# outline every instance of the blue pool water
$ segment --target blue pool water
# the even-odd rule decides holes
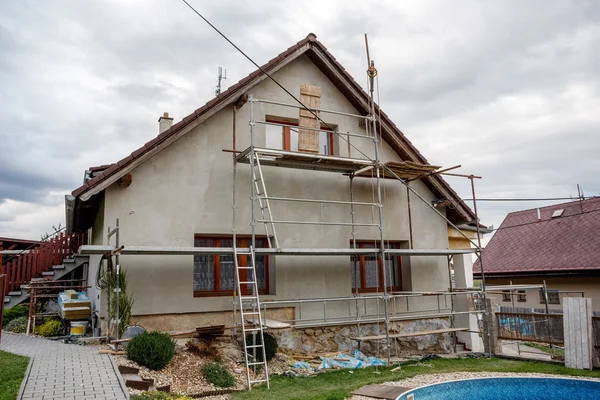
[[[397,400],[409,400],[412,393],[415,400],[449,400],[453,399],[464,400],[600,400],[600,382],[596,382],[573,379],[547,378],[483,378],[448,382],[431,385],[415,389],[400,396]]]

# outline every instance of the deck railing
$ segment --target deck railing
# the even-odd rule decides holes
[[[5,274],[4,291],[5,295],[12,291],[17,291],[22,284],[30,283],[31,279],[40,276],[43,272],[52,270],[54,265],[61,265],[64,259],[69,258],[78,251],[79,247],[84,244],[85,237],[85,233],[66,234],[61,232],[50,239],[41,243],[36,247],[8,259],[6,263],[0,267],[0,274]]]

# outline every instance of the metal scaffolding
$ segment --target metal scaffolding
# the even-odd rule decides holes
[[[380,159],[381,135],[377,130],[379,120],[376,116],[371,78],[371,94],[369,115],[361,115],[291,104],[249,96],[250,119],[249,124],[250,146],[242,151],[236,149],[236,105],[234,109],[233,150],[225,150],[233,153],[232,223],[233,247],[172,247],[120,246],[117,251],[121,255],[233,255],[235,266],[235,288],[233,297],[234,331],[238,327],[242,330],[248,389],[256,382],[263,382],[269,385],[268,367],[265,358],[263,334],[267,312],[271,309],[288,304],[297,304],[298,318],[288,321],[295,327],[371,323],[384,325],[384,335],[352,338],[358,341],[370,340],[378,342],[385,341],[388,364],[391,357],[391,339],[408,335],[390,334],[390,322],[395,321],[435,318],[449,318],[451,328],[421,333],[425,334],[452,333],[456,351],[456,332],[469,330],[456,327],[455,316],[476,313],[479,319],[484,310],[480,304],[486,304],[485,280],[481,258],[481,245],[478,215],[476,205],[474,210],[478,241],[475,242],[410,185],[410,181],[442,174],[449,169],[424,172],[423,168],[409,164],[406,168],[416,168],[410,178],[402,178],[391,163],[385,163]],[[260,303],[255,265],[256,256],[349,256],[355,269],[359,256],[376,256],[378,265],[382,265],[382,276],[376,267],[377,288],[382,282],[382,291],[372,295],[360,295],[357,287],[354,296],[318,299],[289,299]],[[257,124],[282,126],[286,125],[257,119],[255,113],[255,105],[289,107],[311,111],[321,123],[320,115],[329,114],[346,116],[364,122],[364,132],[331,132],[348,143],[349,155],[351,146],[366,158],[357,158],[307,153],[260,147],[255,144],[255,128]],[[343,200],[296,198],[268,195],[263,171],[264,166],[331,172],[349,177],[349,201]],[[448,291],[426,292],[393,292],[388,282],[390,271],[390,256],[412,257],[417,256],[447,257],[449,285]],[[413,241],[413,223],[410,213],[410,196],[418,198],[470,243],[470,249],[415,249]],[[345,226],[351,228],[351,248],[282,248],[275,228],[282,224],[333,226]],[[406,187],[409,218],[409,248],[387,248],[384,230],[382,183],[383,179],[396,180]],[[248,247],[237,247],[237,172],[238,164],[250,164],[250,178],[251,208],[250,212],[251,240]],[[480,288],[453,288],[451,273],[452,256],[475,253],[481,263],[482,283]],[[293,219],[276,219],[270,205],[274,202],[286,202],[319,204],[319,218],[309,221]],[[357,176],[376,179],[372,202],[356,201],[353,182]],[[358,248],[355,227],[378,228],[378,245],[373,248]],[[327,221],[323,219],[322,205],[350,206],[350,221]],[[323,307],[323,318],[309,320],[302,318],[302,305],[321,303]],[[410,300],[416,298],[437,298],[437,307],[430,309],[411,310]],[[327,304],[347,302],[348,315],[340,317],[327,316]],[[466,296],[479,303],[467,311],[456,311],[454,299],[458,296]],[[373,159],[350,143],[350,137],[370,141],[373,146]],[[116,251],[113,246],[83,246],[80,254],[103,254]],[[269,248],[256,248],[257,225],[263,225]],[[356,208],[371,208],[371,223],[356,221]],[[475,203],[474,175],[458,175],[470,179]],[[245,255],[248,261],[247,265],[239,265],[237,255]],[[368,309],[367,302],[374,302],[375,313]],[[259,371],[261,366],[265,378],[258,378]],[[477,332],[483,334],[490,341],[489,332]],[[321,131],[320,127],[313,129],[309,127],[305,130]],[[249,374],[254,368],[254,378]]]
[[[453,299],[457,296],[470,296],[474,294],[485,302],[485,283],[480,290],[462,291],[452,291],[451,262],[454,255],[474,253],[480,258],[481,252],[480,239],[476,244],[392,169],[380,159],[380,137],[377,132],[377,119],[375,115],[374,102],[371,101],[369,115],[365,116],[260,99],[249,96],[250,119],[249,123],[250,146],[242,151],[233,148],[233,245],[236,246],[237,174],[237,164],[250,164],[251,212],[251,243],[248,249],[233,249],[234,252],[247,251],[254,255],[347,255],[352,257],[354,265],[359,255],[376,255],[378,264],[383,266],[383,275],[380,280],[380,271],[376,269],[377,281],[383,283],[382,293],[370,296],[359,296],[358,291],[351,297],[323,299],[297,299],[265,302],[261,305],[256,286],[253,286],[252,323],[262,335],[264,321],[269,309],[288,304],[297,304],[299,317],[290,322],[295,326],[336,325],[344,323],[375,323],[384,325],[384,335],[372,337],[371,340],[385,339],[388,363],[390,359],[390,321],[444,317],[450,318],[450,328],[444,331],[454,334],[454,346],[456,350],[456,332],[464,329],[456,328],[455,315],[481,313],[476,307],[471,311],[456,312]],[[260,147],[255,144],[255,128],[256,124],[282,126],[288,125],[258,119],[255,114],[255,104],[279,106],[309,110],[318,116],[329,113],[358,119],[364,123],[366,134],[353,132],[335,133],[340,137],[350,137],[372,141],[374,158],[356,158],[299,152]],[[407,192],[414,195],[426,204],[473,245],[474,249],[457,250],[439,249],[414,249],[411,224],[409,249],[386,249],[382,195],[382,178],[396,179],[407,188]],[[348,176],[350,180],[350,201],[327,200],[273,196],[268,194],[263,171],[264,166],[332,172]],[[392,293],[387,281],[390,273],[389,255],[416,256],[445,256],[448,262],[449,291],[424,293]],[[351,227],[352,248],[294,249],[280,247],[276,229],[278,224],[289,224]],[[271,202],[294,202],[319,204],[319,217],[309,221],[293,219],[275,219],[271,206]],[[353,179],[358,176],[365,176],[366,172],[376,179],[374,202],[360,202],[354,200]],[[355,228],[359,226],[376,228],[379,232],[378,248],[357,249]],[[350,206],[351,221],[324,221],[322,209],[324,204]],[[435,296],[438,300],[438,308],[430,310],[410,311],[409,299],[418,296]],[[302,303],[323,303],[323,318],[316,320],[302,319]],[[242,292],[234,293],[234,326],[241,326],[243,333],[246,322],[243,311]],[[327,317],[327,303],[348,302],[349,317],[339,318]],[[357,207],[370,207],[373,216],[370,223],[356,222],[355,211]],[[256,248],[257,226],[262,223],[270,248]],[[405,299],[408,309],[399,315],[396,308],[396,299]],[[369,314],[366,301],[374,301],[377,305],[377,312]],[[241,309],[241,321],[237,322],[236,304]],[[194,248],[193,253],[213,250]],[[355,303],[355,316],[351,311],[351,302]],[[364,302],[364,312],[360,312],[360,301]],[[219,252],[229,252],[230,249],[220,248]],[[247,345],[244,338],[245,353],[248,353]],[[440,303],[440,298],[444,298],[444,307]],[[319,132],[320,128],[307,129]],[[473,182],[474,175],[467,176]],[[253,363],[247,363],[247,371]],[[480,234],[477,220],[477,233]],[[251,380],[248,374],[249,389]]]

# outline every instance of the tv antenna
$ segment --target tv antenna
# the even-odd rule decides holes
[[[226,80],[226,69],[224,70],[220,65],[218,68],[218,82],[217,86],[215,90],[215,96],[218,96],[221,92],[221,84],[223,80]]]

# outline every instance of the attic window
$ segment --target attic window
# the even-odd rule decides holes
[[[557,218],[562,216],[564,212],[564,209],[559,209],[554,211],[551,218]]]
[[[269,148],[291,151],[299,151],[299,133],[298,120],[280,117],[275,117],[267,116],[266,137],[266,147]],[[319,135],[319,154],[330,155],[334,155],[334,147],[335,133],[322,124],[321,131],[317,132]]]

